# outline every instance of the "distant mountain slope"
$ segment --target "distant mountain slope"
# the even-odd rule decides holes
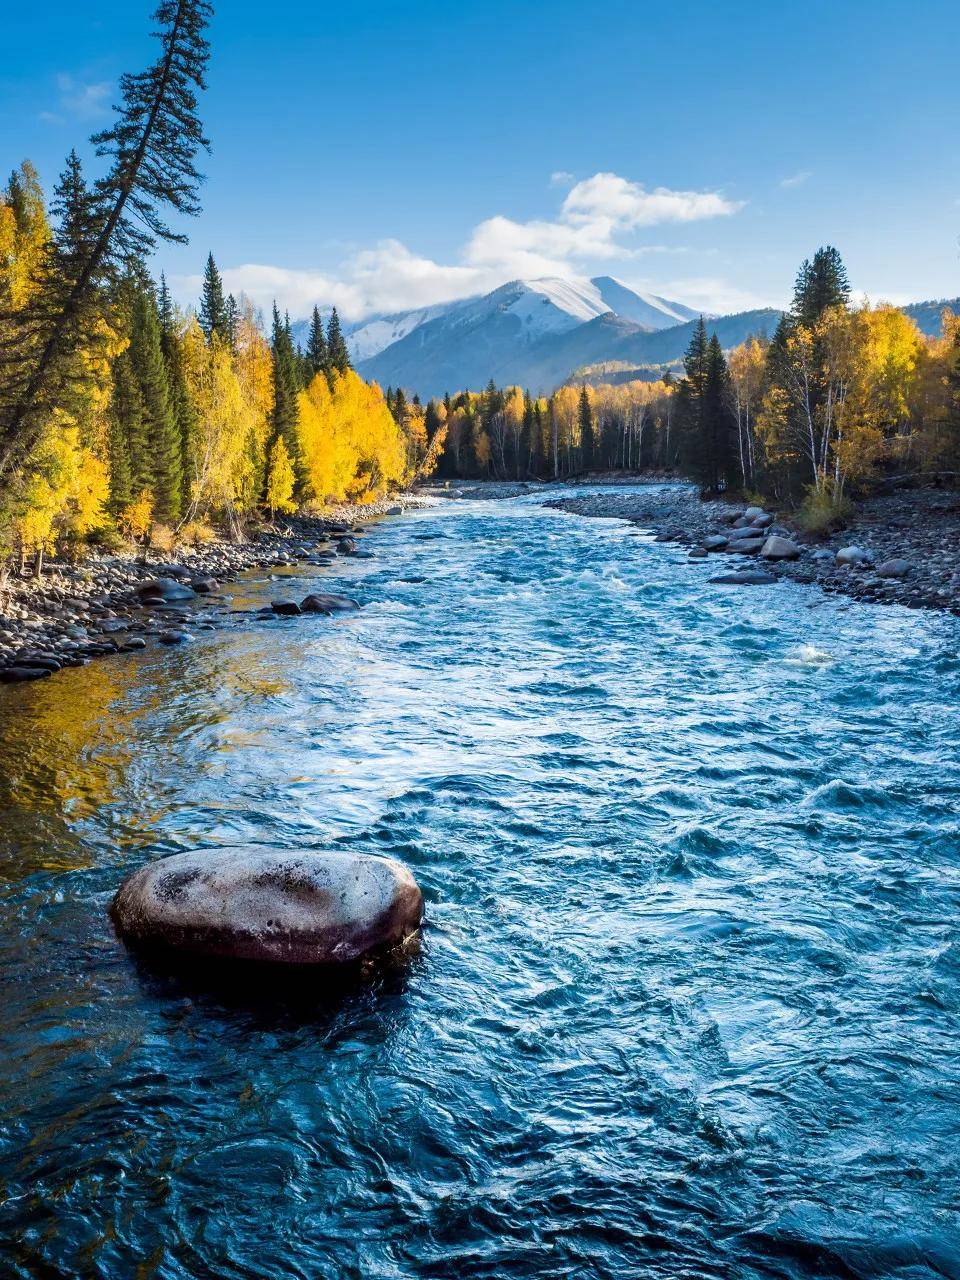
[[[609,311],[575,327],[542,335],[533,341],[526,341],[519,318],[506,311],[493,315],[479,316],[450,330],[442,321],[429,322],[361,366],[361,373],[386,385],[402,385],[427,397],[461,389],[483,387],[491,377],[500,385],[517,384],[545,394],[567,379],[573,370],[604,361],[622,361],[632,365],[659,364],[679,359],[689,343],[696,319],[655,332]],[[714,319],[708,323],[725,348],[736,345],[751,334],[772,333],[781,314],[772,308]]]
[[[942,336],[942,313],[947,308],[955,314],[960,314],[960,298],[934,300],[910,304],[901,308],[915,320],[922,332],[930,336]]]

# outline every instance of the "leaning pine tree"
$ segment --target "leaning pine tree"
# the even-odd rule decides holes
[[[30,454],[71,379],[72,353],[94,324],[94,304],[101,286],[113,275],[123,258],[150,248],[156,239],[184,242],[185,237],[173,231],[162,219],[165,207],[180,215],[195,215],[199,210],[197,191],[201,178],[194,164],[198,150],[207,146],[197,112],[197,91],[204,87],[209,48],[205,33],[213,11],[209,0],[162,0],[155,13],[161,47],[160,59],[144,72],[122,76],[121,101],[114,126],[93,138],[99,154],[113,160],[107,174],[96,186],[96,223],[88,250],[67,266],[54,270],[39,300],[11,317],[10,336],[0,354],[0,486]]]

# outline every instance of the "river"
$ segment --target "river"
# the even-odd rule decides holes
[[[231,589],[241,604],[300,594],[317,582],[354,593],[366,606],[355,616],[234,623],[185,647],[101,661],[36,684],[0,690],[0,1039],[0,1273],[14,1277],[304,1277],[310,1280],[447,1278],[960,1276],[960,621],[947,615],[855,605],[803,587],[723,588],[706,584],[711,568],[627,525],[549,511],[540,497],[442,503],[372,527],[365,542],[375,558],[295,571],[290,586],[255,577]],[[191,966],[170,973],[138,965],[115,940],[105,912],[121,876],[150,857],[236,842],[392,854],[414,870],[428,902],[422,951],[407,968],[345,993],[282,973],[232,983]]]

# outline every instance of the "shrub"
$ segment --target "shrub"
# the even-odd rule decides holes
[[[847,499],[835,491],[832,487],[817,490],[812,487],[807,490],[807,495],[797,514],[796,521],[799,527],[806,533],[817,536],[825,536],[844,526],[851,510],[851,505]]]

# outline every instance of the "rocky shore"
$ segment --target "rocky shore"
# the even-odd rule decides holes
[[[711,581],[733,585],[752,585],[787,580],[818,585],[825,591],[873,603],[948,610],[960,617],[960,493],[932,488],[903,489],[864,500],[842,530],[821,538],[802,533],[784,513],[720,501],[702,501],[693,486],[651,486],[641,491],[618,492],[615,484],[601,492],[555,499],[550,506],[579,515],[623,519],[655,533],[658,540],[689,546],[691,559],[702,560]]]
[[[367,556],[358,542],[365,521],[421,504],[418,498],[402,494],[365,507],[338,507],[317,518],[297,517],[253,533],[247,541],[236,543],[219,540],[177,552],[174,562],[119,556],[92,556],[78,565],[51,561],[40,577],[12,577],[0,583],[0,684],[18,683],[47,677],[66,667],[81,666],[93,658],[143,649],[153,644],[178,645],[188,642],[196,632],[216,630],[234,614],[220,588],[250,570],[287,567],[300,563],[321,565],[334,563],[338,556]],[[278,601],[263,613],[331,613],[355,606],[353,602],[339,596],[311,595],[302,602]]]

